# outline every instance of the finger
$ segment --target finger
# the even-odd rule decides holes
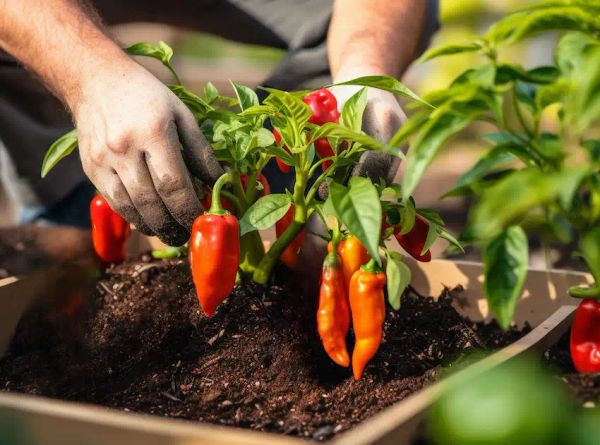
[[[120,162],[117,172],[133,204],[140,215],[144,224],[145,224],[164,242],[169,245],[181,245],[185,243],[189,237],[189,232],[182,226],[178,223],[168,211],[161,198],[155,189],[152,179],[145,160],[144,152],[139,151],[137,158],[130,159],[129,162]]]
[[[392,182],[398,169],[400,161],[398,157],[384,153],[378,152],[364,152],[359,161],[352,171],[352,176],[361,176],[370,178],[372,181],[377,182],[381,178],[385,180],[387,184]]]
[[[189,231],[196,216],[200,214],[202,209],[200,202],[196,194],[189,174],[181,156],[181,145],[179,141],[174,120],[167,127],[165,139],[149,147],[146,151],[146,162],[155,188],[169,212],[178,223]]]
[[[104,184],[105,191],[101,193],[105,198],[112,209],[125,219],[129,223],[134,225],[137,230],[146,235],[150,236],[154,235],[151,229],[144,223],[142,218],[133,203],[119,176],[114,171],[106,172]]]
[[[176,111],[176,122],[179,138],[183,146],[183,159],[189,171],[203,181],[212,185],[224,172],[214,154],[211,146],[202,133],[194,116],[183,104]]]

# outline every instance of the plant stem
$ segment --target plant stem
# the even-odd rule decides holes
[[[182,85],[182,82],[180,78],[170,63],[166,63],[165,65],[173,75],[178,85]]]
[[[240,269],[246,277],[251,276],[257,268],[265,254],[264,246],[258,230],[244,234],[240,239]]]
[[[208,213],[213,214],[220,215],[224,215],[230,213],[222,208],[221,201],[220,197],[222,188],[226,183],[231,182],[232,178],[232,174],[230,172],[226,172],[217,180],[213,186],[212,195],[212,201],[211,206]]]
[[[593,298],[600,299],[600,287],[592,287],[588,288],[576,287],[572,287],[568,289],[569,296],[576,298]]]
[[[304,194],[307,181],[307,173],[304,169],[296,168],[296,179],[294,187],[293,200],[293,204],[295,207],[294,219],[290,225],[284,232],[275,242],[264,256],[253,274],[253,280],[260,284],[266,284],[280,256],[288,246],[302,230],[307,220],[307,204]]]

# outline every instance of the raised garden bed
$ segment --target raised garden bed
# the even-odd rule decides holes
[[[151,261],[145,258],[113,268],[97,285],[86,308],[92,308],[91,317],[77,316],[84,326],[60,323],[71,316],[39,317],[34,310],[22,319],[8,355],[0,363],[0,377],[3,390],[19,391],[74,401],[95,403],[119,409],[194,420],[195,432],[206,434],[206,422],[244,427],[323,440],[338,432],[335,442],[376,443],[383,437],[397,438],[412,434],[415,420],[435,397],[438,384],[418,392],[435,380],[442,366],[471,348],[499,348],[520,336],[515,333],[500,336],[497,329],[465,321],[459,313],[480,321],[487,312],[478,282],[481,271],[480,265],[437,261],[424,265],[412,263],[415,290],[404,296],[402,310],[387,317],[384,345],[362,380],[354,383],[348,370],[329,364],[314,334],[313,302],[279,287],[252,287],[237,291],[211,320],[199,314],[185,260]],[[541,283],[549,283],[554,294],[543,287],[535,290],[539,306],[531,305],[528,297],[521,300],[516,314],[521,326],[528,317],[536,327],[561,305],[564,286],[585,281],[584,275],[531,273],[525,296]],[[479,365],[485,368],[520,353],[541,340],[554,341],[566,328],[571,308],[561,309],[547,324]],[[36,416],[57,416],[52,412],[43,414],[43,405],[23,395],[0,394],[0,406],[27,422],[32,408]],[[48,286],[35,286],[43,277],[12,281],[2,288],[0,302],[5,302],[8,295],[38,293]],[[112,432],[100,416],[78,421],[68,414],[68,423],[101,422]],[[443,292],[444,285],[465,287],[463,293]],[[110,413],[128,426],[129,414]],[[438,303],[418,293],[444,295]],[[373,418],[346,433],[341,432],[377,413]],[[152,417],[151,425],[172,424]],[[222,442],[229,443],[229,429]],[[454,295],[454,306],[450,306],[450,295]],[[53,329],[57,322],[63,329]],[[272,435],[274,441],[284,437]]]

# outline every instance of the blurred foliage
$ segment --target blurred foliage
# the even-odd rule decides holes
[[[436,445],[500,445],[517,444],[536,445],[597,444],[600,436],[600,410],[577,407],[569,399],[560,380],[541,369],[537,361],[529,358],[499,366],[487,372],[474,377],[465,370],[464,377],[453,380],[430,410],[427,419],[427,435]]]

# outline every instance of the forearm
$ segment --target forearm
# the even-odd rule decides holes
[[[389,75],[400,78],[415,57],[426,14],[426,2],[422,0],[335,0],[328,38],[328,51],[332,76],[335,81],[342,81],[354,77],[366,75]]]
[[[71,108],[75,107],[84,87],[92,76],[112,67],[119,66],[119,60],[130,60],[117,45],[103,31],[98,17],[85,0],[0,0],[0,46],[41,78],[48,87]]]

